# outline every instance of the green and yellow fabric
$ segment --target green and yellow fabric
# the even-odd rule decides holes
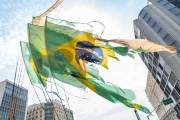
[[[38,73],[37,67],[36,67],[33,58],[32,60],[32,56],[30,50],[29,44],[24,42],[21,42],[20,44],[23,58],[26,70],[30,79],[32,84],[43,84],[45,87],[45,85],[42,79],[40,79],[44,77],[41,77],[42,75]]]
[[[151,113],[148,108],[139,104],[132,103],[132,99],[133,100],[135,99],[135,95],[133,91],[131,90],[126,89],[122,89],[114,85],[110,85],[102,83],[100,83],[92,79],[85,80],[81,78],[77,78],[76,76],[77,79],[90,89],[97,94],[106,99],[114,103],[120,103],[118,102],[122,103],[128,107],[134,108],[139,110],[145,113],[150,114],[151,114]]]
[[[37,69],[39,74],[41,74],[40,78],[41,77],[42,77],[43,85],[46,86],[47,84],[47,76],[48,78],[51,74],[50,70],[47,68],[49,68],[48,63],[48,59],[46,53],[47,52],[42,52],[40,51],[45,51],[45,44],[44,31],[44,27],[40,26],[35,26],[31,24],[28,24],[28,30],[29,44],[30,50],[33,57],[32,56],[32,60],[30,60],[30,62],[33,61],[32,65],[36,66]]]
[[[87,73],[83,70],[81,65],[80,64],[81,61],[91,62],[97,64],[99,64],[105,67],[107,67],[107,56],[114,57],[112,58],[119,59],[115,56],[115,52],[110,48],[107,46],[99,46],[100,44],[93,38],[91,33],[89,33],[75,29],[70,26],[60,25],[62,24],[55,24],[60,22],[53,23],[49,22],[53,18],[47,18],[46,21],[46,26],[45,33],[46,43],[48,54],[51,59],[49,59],[50,64],[52,64],[53,68],[56,68],[53,70],[58,70],[57,65],[58,67],[58,63],[61,66],[65,65],[61,61],[63,60],[58,59],[58,62],[54,63],[53,64],[55,54],[58,54],[64,57],[70,64],[65,64],[67,65],[66,66],[70,67],[72,74],[81,75],[88,77]],[[64,69],[65,73],[69,71]]]
[[[32,83],[33,84],[43,84],[44,87],[46,87],[48,79],[52,77],[60,81],[76,87],[84,89],[87,87],[94,92],[104,98],[114,103],[120,102],[129,107],[138,109],[150,115],[150,111],[145,107],[141,105],[131,102],[135,99],[135,95],[132,90],[122,89],[114,85],[110,85],[105,82],[104,79],[99,76],[99,70],[93,65],[100,65],[108,69],[108,56],[117,60],[116,53],[122,56],[129,56],[133,58],[134,52],[129,49],[137,50],[138,48],[142,48],[143,50],[156,51],[167,50],[167,49],[171,52],[175,51],[173,47],[161,46],[143,40],[135,41],[129,41],[116,39],[114,40],[96,39],[92,37],[92,33],[86,32],[85,31],[76,29],[77,23],[66,22],[64,23],[60,20],[56,20],[52,18],[47,17],[45,22],[45,26],[37,26],[30,24],[28,24],[29,43],[21,42],[21,48],[23,57],[27,72]],[[108,43],[113,42],[124,46],[119,46],[113,47]],[[90,66],[89,63],[93,63]],[[151,48],[155,45],[155,47]],[[145,44],[145,46],[142,45]]]
[[[37,26],[30,24],[28,24],[29,42],[30,51],[32,55],[30,62],[33,61],[33,66],[36,66],[39,74],[42,75],[39,77],[42,77],[43,85],[46,86],[47,82],[47,78],[53,77],[56,78],[56,79],[71,85],[80,88],[85,89],[85,86],[81,83],[75,79],[74,78],[74,77],[63,74],[60,74],[56,72],[53,72],[50,70],[49,59],[47,55],[46,47],[45,44],[44,31],[44,27],[42,26]],[[28,44],[27,42],[26,44]],[[61,70],[60,68],[59,70]]]
[[[64,65],[64,73],[68,74],[74,77],[90,89],[99,95],[107,99],[112,102],[121,102],[127,106],[131,103],[132,104],[134,104],[130,102],[135,99],[135,96],[132,90],[124,90],[116,86],[105,84],[106,83],[97,82],[97,78],[94,79],[93,77],[81,68],[80,61],[83,60],[89,62],[96,63],[94,64],[99,64],[107,68],[108,64],[107,60],[107,56],[114,58],[118,60],[118,59],[115,55],[115,51],[110,46],[106,45],[104,45],[100,42],[96,40],[92,37],[92,34],[74,29],[69,26],[66,26],[59,24],[49,22],[51,18],[47,18],[46,21],[45,35],[47,48],[47,52],[49,57],[49,62],[51,67],[51,71],[57,72],[55,71],[58,70],[58,65]],[[116,47],[115,50],[118,51],[123,49],[124,51],[123,52],[125,56],[128,52],[127,48]],[[58,60],[53,58],[55,55]],[[136,106],[132,107],[138,109],[138,107]]]

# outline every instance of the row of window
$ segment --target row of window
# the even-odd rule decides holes
[[[161,5],[169,11],[176,16],[179,16],[180,14],[180,1],[178,0],[155,0],[157,1],[159,5]]]
[[[66,109],[66,114],[65,114],[63,110],[57,109],[56,112],[56,113],[60,115],[57,116],[60,116],[62,118],[66,118],[66,115],[68,116],[68,120],[73,120],[73,115],[71,110]],[[43,117],[42,116],[42,110],[39,112],[34,110],[37,110],[37,108],[32,109],[35,111],[30,110],[32,111],[28,111],[28,115],[25,117],[29,120],[29,119],[33,119],[32,120],[37,118],[39,113],[40,113],[40,117],[39,118]],[[49,105],[45,105],[45,111],[44,115],[45,113],[45,118],[49,119],[52,118],[52,112],[51,108],[52,108],[51,104],[47,104]],[[57,108],[62,108],[63,107],[59,107]]]
[[[167,98],[171,96],[172,96],[175,101],[178,102],[180,99],[180,80],[178,80],[176,76],[171,70],[169,66],[163,62],[165,64],[161,64],[161,62],[160,62],[162,58],[157,54],[159,53],[154,53],[154,57],[152,53],[142,53],[141,56],[142,58],[149,70],[152,74],[152,75],[155,79],[159,85],[162,90],[165,94]],[[178,110],[180,110],[180,106],[177,106],[176,108],[177,114],[178,113],[180,113],[180,111],[177,111]],[[153,61],[152,61],[148,58],[151,57],[154,59],[158,59]],[[154,66],[155,61],[159,64],[156,66]],[[154,62],[151,64],[149,63]],[[158,72],[161,71],[163,72]]]
[[[139,16],[153,29],[160,37],[167,45],[171,45],[176,47],[177,52],[177,56],[180,57],[180,43],[177,42],[166,30],[162,27],[160,23],[156,22],[147,12],[147,11],[143,9],[140,13],[140,14]]]
[[[11,96],[10,98],[8,94],[4,93],[2,101],[1,106],[5,106],[9,107],[10,106]],[[16,102],[16,107],[19,108],[21,108],[23,110],[26,106],[26,102],[21,100],[22,99],[15,99],[14,97],[14,105]]]
[[[178,0],[167,0],[170,2],[179,8],[180,8],[180,1]]]
[[[1,116],[0,114],[0,120],[9,120],[8,117],[9,116]],[[18,117],[19,116],[14,117],[17,119],[15,120],[24,120],[24,118],[20,116]]]
[[[19,96],[21,98],[27,98],[24,96],[27,96],[27,91],[26,91],[21,88],[16,89],[14,90],[14,94]],[[11,88],[6,85],[5,89],[5,93],[12,94],[13,88]]]
[[[36,111],[38,112],[34,112],[30,113],[29,111],[28,115],[29,114],[30,117],[32,113],[32,116],[37,114],[39,114],[37,113],[42,114],[42,109],[40,112]]]
[[[17,104],[26,105],[27,98],[24,96],[23,98],[17,95],[14,95],[13,100],[17,101]],[[12,94],[7,94],[9,93],[4,92],[3,99],[4,99],[8,102],[9,100],[10,102],[12,98]]]
[[[34,118],[38,119],[39,118],[42,118],[42,115],[40,113],[39,117],[37,116],[39,115],[34,116],[28,115],[26,116],[27,120],[29,118],[35,119]]]
[[[7,117],[9,113],[9,108],[0,107],[0,118],[3,117]],[[16,115],[15,113],[16,119],[20,120],[24,120],[25,112],[20,111],[16,111]],[[14,109],[11,110],[14,112]],[[3,119],[1,120],[5,120],[7,119]]]
[[[179,116],[180,114],[180,101],[175,107],[175,109]]]
[[[31,113],[36,111],[37,110],[42,109],[42,106],[37,106],[39,107],[36,107],[32,109],[28,109],[27,113]],[[41,113],[43,112],[41,111],[40,111]]]

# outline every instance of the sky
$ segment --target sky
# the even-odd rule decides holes
[[[121,38],[132,39],[134,38],[133,25],[133,20],[137,19],[139,13],[142,8],[146,6],[147,2],[146,0],[115,0],[111,1],[99,0],[64,0],[62,4],[48,16],[59,19],[62,19],[74,22],[83,22],[98,21],[102,22],[105,26],[105,30],[102,37],[110,39],[111,38]],[[6,79],[13,80],[15,69],[16,62],[19,56],[21,56],[19,41],[28,41],[27,32],[27,23],[31,22],[33,16],[38,16],[52,5],[57,0],[18,0],[16,4],[13,0],[0,0],[0,68],[0,82]],[[135,120],[137,119],[134,113],[133,109],[125,107],[124,105],[120,103],[114,104],[100,97],[94,93],[87,89],[87,91],[83,91],[73,87],[66,85],[64,87],[68,92],[74,95],[66,94],[69,96],[69,105],[73,112],[75,120]],[[148,71],[146,67],[138,55],[136,55],[134,60],[130,58],[124,57],[120,57],[120,61],[116,61],[112,59],[109,60],[109,69],[107,70],[100,67],[100,75],[106,80],[104,81],[110,82],[122,88],[131,89],[135,92],[137,97],[134,102],[147,106],[150,110],[154,110],[153,109],[148,100],[145,93],[145,89]],[[28,88],[28,105],[34,104],[39,102],[33,90],[25,71],[20,72],[25,73],[25,77],[23,83],[23,87]],[[46,99],[43,96],[42,91],[36,88],[42,102]],[[138,112],[142,120],[147,120],[146,114],[139,111]],[[149,118],[153,120],[158,120],[157,116],[153,112],[153,116]],[[80,97],[86,98],[87,99],[77,98],[72,95]],[[63,90],[61,88],[60,93],[63,94]],[[67,107],[67,103],[65,103]]]

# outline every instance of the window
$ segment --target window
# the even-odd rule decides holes
[[[153,65],[153,61],[151,60],[149,60],[149,65],[150,63],[152,67]]]
[[[164,6],[165,5],[169,3],[167,0],[163,0],[159,2],[159,4]]]
[[[180,83],[179,82],[175,85],[175,89],[180,96]]]
[[[159,54],[156,52],[154,52],[154,55],[157,60],[159,58]]]
[[[148,62],[148,67],[150,72],[152,68],[152,67]]]
[[[173,14],[177,16],[178,15],[180,14],[180,9],[176,7],[170,10]]]
[[[160,87],[162,91],[164,91],[164,87],[161,83]]]
[[[161,82],[161,83],[165,88],[166,83],[164,79],[162,79]]]
[[[162,76],[163,72],[158,66],[157,68],[157,72]]]
[[[140,14],[141,17],[143,18],[146,14],[147,12],[144,10],[142,10]]]
[[[177,80],[177,77],[176,76],[172,71],[169,78],[169,82],[170,82],[172,86],[174,86]]]
[[[163,71],[163,67],[159,62],[159,65],[158,65],[161,70]]]
[[[148,58],[148,53],[144,53],[145,57]]]
[[[180,1],[178,0],[167,0],[170,2],[179,8],[180,8]]]
[[[153,72],[152,74],[153,78],[156,78],[154,71]]]
[[[144,62],[147,66],[148,62],[148,60],[145,56],[144,58]]]
[[[147,22],[150,18],[149,14],[146,14],[143,19]]]
[[[165,64],[164,71],[165,74],[168,79],[169,74],[170,76],[171,70],[171,69],[168,64]]]
[[[157,68],[153,67],[152,71],[154,74],[155,75],[156,73],[156,69]],[[154,76],[154,77],[155,77],[156,76]]]
[[[161,76],[159,72],[157,72],[157,77],[160,82],[161,80]]]
[[[162,79],[165,79],[163,80],[167,81],[167,77],[163,74]]]
[[[154,57],[153,62],[154,66],[157,67],[158,63],[157,59],[155,58]]]
[[[153,53],[149,52],[149,56],[153,57]]]
[[[163,58],[161,57],[159,57],[159,65],[160,63],[159,67],[161,67],[162,71],[165,64],[165,62]]]
[[[163,6],[168,10],[169,10],[175,7],[173,4],[170,3]]]
[[[172,96],[176,102],[180,99],[180,97],[176,91],[174,90],[173,89]]]
[[[152,57],[149,53],[149,60],[152,61]]]
[[[156,22],[152,17],[147,23],[151,28]]]
[[[170,87],[167,85],[166,84],[165,93],[166,97],[168,97],[170,95],[171,91]]]
[[[168,34],[163,38],[165,39],[163,39],[166,44],[168,45],[172,45],[175,41],[175,39],[169,34]]]
[[[163,28],[159,30],[161,31],[158,32],[159,37],[160,36],[163,40],[167,34],[167,33]]]
[[[178,103],[175,107],[176,112],[179,114],[180,114],[180,103]]]
[[[160,23],[154,23],[156,24],[152,27],[155,32],[158,32],[161,28],[162,27],[158,24]]]

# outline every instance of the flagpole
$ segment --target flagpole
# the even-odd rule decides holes
[[[161,102],[158,104],[160,105],[158,105],[150,112],[151,114],[158,108],[159,108],[162,103],[162,101],[165,99],[163,98]],[[150,118],[150,114],[148,115],[147,116],[148,120],[150,120],[149,116]]]
[[[136,109],[134,109],[135,114],[138,120],[141,120],[138,113]]]

